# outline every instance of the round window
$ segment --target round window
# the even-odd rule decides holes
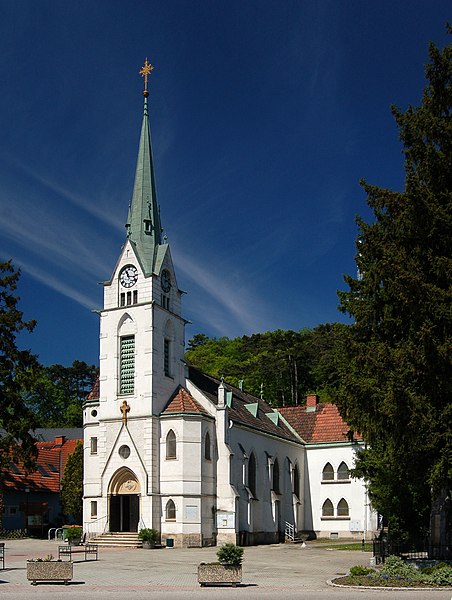
[[[127,459],[130,455],[130,450],[129,446],[125,445],[122,445],[119,449],[119,454],[123,459]]]
[[[95,409],[91,411],[91,415],[92,417],[96,417],[97,415],[97,409],[96,411]]]

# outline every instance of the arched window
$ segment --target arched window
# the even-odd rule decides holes
[[[339,502],[337,506],[337,516],[344,517],[348,517],[349,515],[349,507],[347,502],[343,497]]]
[[[322,509],[322,516],[325,517],[330,517],[334,516],[334,508],[332,503],[331,500],[327,499],[323,504]]]
[[[329,481],[334,480],[334,470],[331,464],[327,463],[324,468],[322,474],[322,480],[325,481]]]
[[[204,445],[204,458],[207,460],[211,460],[211,450],[210,435],[208,431],[205,436]]]
[[[165,510],[165,515],[166,521],[175,521],[176,519],[176,508],[174,503],[171,499],[167,502]]]
[[[176,436],[173,430],[170,430],[167,435],[166,440],[166,459],[173,459],[177,458],[176,449]]]
[[[254,497],[256,497],[256,463],[254,453],[251,453],[248,462],[248,486],[250,490]]]
[[[337,474],[337,479],[340,480],[346,480],[350,479],[350,473],[347,465],[345,462],[341,462],[338,469]]]
[[[298,497],[300,497],[300,481],[298,465],[295,465],[295,467],[293,473],[293,493]]]
[[[277,459],[274,460],[273,469],[273,484],[272,488],[274,492],[279,493],[280,489],[279,485],[280,473],[279,468],[279,464]]]

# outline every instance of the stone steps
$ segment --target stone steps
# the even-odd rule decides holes
[[[129,533],[117,532],[108,532],[97,536],[89,541],[97,544],[101,547],[110,547],[133,548],[142,548],[142,542],[138,538],[138,534],[133,532]]]

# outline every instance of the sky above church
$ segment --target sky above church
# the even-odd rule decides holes
[[[36,353],[43,364],[70,364],[76,359],[98,364],[98,314],[103,302],[102,282],[111,276],[125,238],[124,225],[133,184],[143,106],[142,81],[138,73],[147,56],[155,68],[149,81],[151,130],[161,221],[171,247],[179,287],[188,293],[182,298],[187,340],[200,332],[212,337],[233,337],[278,329],[298,330],[331,322],[352,322],[338,311],[337,291],[347,289],[343,275],[355,275],[356,214],[372,220],[359,179],[396,190],[404,190],[403,153],[390,106],[420,105],[430,40],[442,47],[449,41],[444,28],[450,16],[450,2],[439,0],[81,0],[0,0],[0,56],[2,91],[0,95],[0,261],[11,259],[22,272],[18,293],[25,318],[39,321],[34,333],[20,336],[19,345]]]

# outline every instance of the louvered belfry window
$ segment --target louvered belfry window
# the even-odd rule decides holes
[[[135,337],[133,336],[125,336],[120,338],[120,379],[119,394],[132,394],[134,391],[134,378],[135,356]]]

